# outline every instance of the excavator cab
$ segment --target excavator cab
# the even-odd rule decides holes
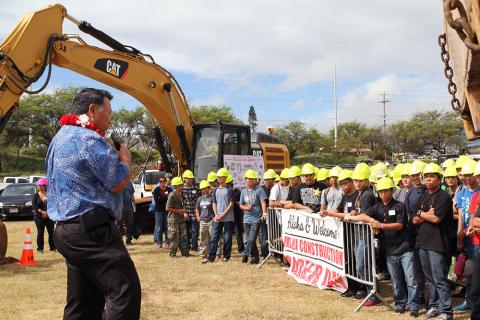
[[[197,183],[206,178],[210,171],[216,171],[224,165],[224,155],[252,155],[250,130],[250,126],[246,125],[218,122],[219,123],[199,124],[193,125],[193,147],[191,161],[191,166],[194,170]]]

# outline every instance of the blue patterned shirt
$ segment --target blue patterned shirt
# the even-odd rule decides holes
[[[46,160],[46,170],[48,182],[47,193],[48,202],[47,207],[49,218],[55,221],[65,221],[90,211],[99,206],[109,210],[110,215],[118,221],[121,217],[123,205],[123,192],[115,193],[110,191],[114,187],[128,175],[128,167],[119,161],[117,152],[97,133],[92,130],[75,126],[65,125],[59,131],[52,141],[49,147]]]

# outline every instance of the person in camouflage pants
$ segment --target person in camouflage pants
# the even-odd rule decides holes
[[[212,222],[214,217],[214,213],[212,203],[212,198],[210,192],[210,187],[208,181],[202,180],[199,188],[202,194],[197,200],[196,207],[196,219],[200,226],[200,243],[199,247],[200,251],[200,256],[206,259],[208,252],[208,247],[210,243],[211,239],[211,230]]]
[[[168,213],[168,237],[170,241],[170,256],[175,258],[178,248],[180,248],[182,255],[188,257],[189,255],[187,244],[187,238],[185,221],[189,218],[188,214],[184,207],[182,195],[183,183],[182,179],[179,177],[172,178],[172,186],[175,190],[169,194],[166,206],[166,210]]]
[[[194,185],[194,176],[191,170],[186,170],[182,176],[185,183],[182,190],[183,204],[187,212],[189,217],[185,222],[187,235],[187,245],[188,251],[198,251],[199,225],[199,223],[196,218],[196,204],[199,197],[200,193]]]

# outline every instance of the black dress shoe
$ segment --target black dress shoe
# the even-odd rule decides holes
[[[248,263],[248,256],[243,256],[242,259],[242,263]]]
[[[415,317],[415,318],[419,316],[419,311],[417,310],[412,310],[414,311],[410,311],[410,317]]]
[[[354,296],[354,292],[350,290],[348,290],[346,291],[340,295],[340,297],[345,298],[351,297]]]

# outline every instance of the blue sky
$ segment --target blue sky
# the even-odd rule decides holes
[[[228,105],[240,119],[246,121],[249,105],[255,105],[262,130],[270,126],[279,126],[293,120],[299,120],[324,132],[333,127],[333,67],[337,69],[338,118],[340,122],[355,120],[376,126],[382,122],[382,106],[378,103],[384,90],[388,93],[387,118],[389,122],[407,118],[416,112],[436,109],[449,110],[449,99],[436,39],[443,27],[441,4],[437,1],[328,1],[244,1],[240,2],[179,0],[166,6],[157,1],[140,0],[136,1],[111,1],[93,2],[95,6],[84,5],[90,1],[64,1],[69,13],[77,18],[86,20],[125,44],[132,45],[154,56],[156,61],[175,75],[192,106],[205,104]],[[49,2],[40,0],[14,3],[5,1],[5,8],[0,15],[3,27],[0,36],[4,39],[23,13],[44,7]],[[67,70],[55,68],[48,90],[69,86],[106,86]],[[114,107],[136,108],[140,103],[127,95],[108,87],[114,95]],[[104,47],[95,40],[83,34],[69,22],[64,21],[64,33],[78,33],[90,44]]]

